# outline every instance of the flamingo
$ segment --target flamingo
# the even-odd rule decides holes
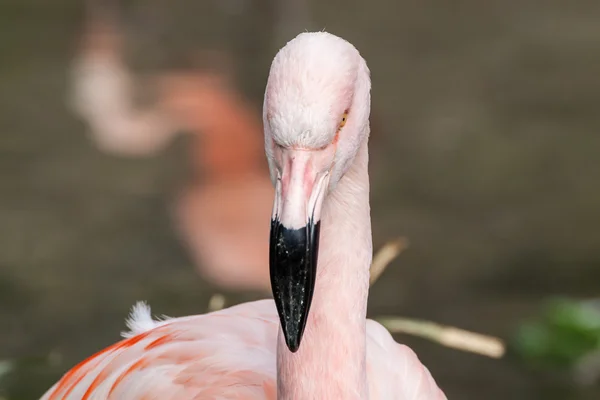
[[[157,105],[141,110],[132,103],[141,82],[128,69],[122,58],[123,37],[118,24],[119,7],[117,2],[106,3],[91,0],[86,3],[88,16],[80,50],[75,59],[71,70],[72,86],[69,94],[71,109],[85,121],[89,128],[90,137],[99,149],[109,153],[130,156],[149,156],[163,150],[181,129],[192,133],[188,146],[190,166],[194,176],[175,197],[169,211],[177,233],[187,250],[200,275],[212,283],[224,288],[269,291],[268,260],[268,247],[262,238],[268,236],[269,225],[263,222],[270,216],[273,191],[262,149],[262,122],[257,111],[233,86],[228,68],[217,71],[203,69],[188,71],[171,71],[148,77],[146,84],[154,88],[157,95]],[[215,57],[203,54],[218,64],[229,64],[227,55],[220,53]],[[234,248],[225,244],[238,243]]]
[[[361,399],[444,400],[446,396],[411,349],[395,342],[383,325],[366,318],[372,245],[369,197],[368,148],[370,101],[370,73],[366,63],[356,48],[344,39],[326,32],[302,33],[286,44],[274,58],[267,83],[263,108],[265,149],[275,193],[270,226],[270,277],[274,299],[246,303],[208,314],[171,319],[153,320],[149,308],[143,303],[136,304],[127,322],[129,329],[123,340],[103,350],[73,368],[43,396],[43,400],[72,399]]]

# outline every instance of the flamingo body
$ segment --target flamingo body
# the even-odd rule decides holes
[[[133,328],[125,339],[101,351],[73,368],[43,396],[41,400],[160,399],[224,399],[276,399],[276,348],[279,323],[273,300],[261,300],[202,315],[155,321],[151,320],[150,309],[140,304],[135,307],[128,325]],[[430,374],[410,348],[396,343],[386,329],[375,321],[367,320],[367,369],[370,399],[427,400],[446,399]]]
[[[177,207],[173,210],[179,231],[196,265],[201,266],[198,270],[200,275],[216,285],[230,288],[269,291],[268,247],[270,207],[268,201],[274,197],[273,187],[265,175],[250,173],[241,176],[233,182],[228,180],[212,182],[201,186],[191,185],[183,191],[177,202]]]

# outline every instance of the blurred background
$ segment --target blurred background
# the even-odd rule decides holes
[[[600,312],[594,299],[600,292],[600,15],[600,3],[588,1],[408,1],[202,0],[86,1],[78,0],[1,0],[0,15],[0,399],[36,399],[75,363],[119,339],[128,310],[136,300],[148,300],[155,313],[176,316],[206,312],[211,296],[222,292],[228,305],[268,296],[266,256],[268,221],[272,199],[262,150],[261,111],[263,92],[271,60],[279,48],[304,29],[325,29],[352,42],[369,62],[373,81],[371,161],[373,231],[375,248],[397,236],[407,237],[411,246],[394,261],[370,290],[369,316],[398,315],[429,320],[500,337],[510,345],[507,356],[499,360],[449,349],[411,336],[395,336],[414,349],[450,399],[599,399]],[[256,210],[257,219],[246,218],[246,209]]]

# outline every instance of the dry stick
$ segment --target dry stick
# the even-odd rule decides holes
[[[498,338],[484,335],[449,326],[443,326],[432,322],[396,317],[376,318],[382,324],[392,333],[402,333],[424,338],[444,346],[495,358],[501,358],[505,352],[505,344]],[[408,247],[408,240],[404,238],[398,238],[387,243],[378,251],[373,260],[370,281],[371,286],[378,279],[392,260]]]
[[[402,333],[424,338],[437,343],[443,346],[474,353],[493,358],[501,358],[505,352],[505,346],[502,340],[495,337],[472,332],[457,328],[438,324],[432,322],[396,317],[381,317],[375,319],[379,322],[392,333]]]
[[[224,308],[226,303],[226,297],[221,294],[216,293],[212,295],[209,301],[208,308],[208,312],[211,312],[220,310]]]
[[[385,270],[390,263],[392,261],[403,251],[408,247],[408,239],[402,237],[387,242],[375,255],[373,259],[370,271],[370,285],[372,286]]]
[[[430,322],[397,317],[377,318],[391,333],[403,333],[428,339],[441,345],[494,358],[502,357],[506,348],[500,339],[467,331],[457,328],[444,326]],[[373,260],[371,271],[370,285],[373,285],[391,262],[404,250],[408,247],[408,240],[404,238],[398,238],[387,243],[378,251]]]

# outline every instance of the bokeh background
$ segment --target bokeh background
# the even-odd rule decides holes
[[[411,244],[370,290],[369,315],[401,315],[435,321],[507,339],[553,295],[592,299],[600,290],[600,3],[591,1],[479,1],[473,0],[412,2],[391,0],[309,1],[307,17],[295,12],[285,15],[276,0],[121,1],[120,20],[126,40],[124,54],[133,74],[141,75],[194,67],[194,52],[207,49],[231,55],[236,87],[259,115],[269,64],[277,49],[303,29],[325,29],[352,41],[368,61],[373,79],[373,114],[378,125],[371,151],[372,211],[375,247],[396,236],[406,236]],[[130,306],[140,298],[148,301],[156,313],[176,316],[204,312],[213,293],[224,293],[229,304],[265,297],[258,293],[221,290],[201,278],[176,233],[168,211],[175,194],[190,178],[189,137],[177,137],[165,150],[149,157],[131,158],[101,152],[86,133],[89,127],[66,106],[71,66],[88,11],[85,2],[72,0],[1,0],[0,5],[0,360],[0,398],[13,400],[36,399],[74,363],[117,340]],[[409,336],[396,336],[415,350],[450,399],[598,399],[600,388],[575,386],[568,374],[535,370],[510,357],[497,360],[449,349]]]

